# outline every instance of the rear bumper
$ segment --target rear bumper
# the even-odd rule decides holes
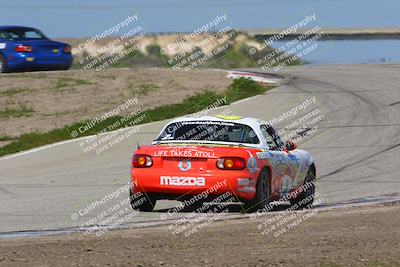
[[[73,62],[73,58],[71,54],[66,54],[61,52],[59,53],[50,55],[46,55],[33,53],[14,53],[7,55],[6,59],[7,61],[7,69],[10,70],[40,69],[67,69],[71,67]]]
[[[253,199],[255,195],[258,173],[252,174],[245,170],[241,171],[212,171],[192,173],[175,172],[157,173],[145,168],[141,169],[136,168],[132,168],[131,173],[131,180],[134,185],[132,193],[141,192],[150,193],[160,199],[186,199],[199,194],[206,194],[211,198],[228,192],[239,199],[246,200]],[[203,180],[204,177],[204,183],[194,184],[195,179],[199,179]]]

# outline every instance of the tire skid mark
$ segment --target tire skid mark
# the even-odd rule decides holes
[[[400,146],[400,143],[393,145],[385,149],[383,149],[367,156],[361,159],[351,163],[345,165],[327,174],[321,176],[316,180],[320,180],[330,176],[336,174],[356,165],[383,153],[390,151]]]

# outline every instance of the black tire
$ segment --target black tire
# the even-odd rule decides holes
[[[0,54],[0,73],[4,73],[7,72],[7,63],[4,57]]]
[[[130,203],[133,210],[136,210],[149,212],[153,211],[154,207],[156,203],[156,199],[150,194],[147,193],[147,194],[144,193],[139,196],[136,197],[132,195],[132,192],[130,192]]]
[[[304,187],[306,187],[306,189],[299,193],[295,198],[289,200],[291,204],[293,207],[296,203],[298,209],[308,208],[312,207],[312,204],[314,200],[315,190],[315,175],[312,169],[313,168],[310,168],[307,173],[303,186]]]
[[[271,197],[270,174],[268,170],[264,169],[260,172],[260,174],[257,183],[256,190],[256,194],[254,198],[250,201],[245,201],[244,205],[246,212],[253,212],[258,210],[262,210],[262,209],[267,208],[271,201]]]

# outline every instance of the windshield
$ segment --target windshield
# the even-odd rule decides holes
[[[0,38],[7,39],[47,39],[39,30],[27,28],[12,28],[8,29],[1,29],[0,32]]]
[[[192,141],[208,141],[231,142],[240,143],[259,144],[259,139],[251,127],[246,125],[236,123],[216,121],[186,121],[182,122],[178,122],[169,124],[155,141],[170,141],[172,140],[177,141],[181,140]]]

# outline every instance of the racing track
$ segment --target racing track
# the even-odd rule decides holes
[[[400,65],[351,65],[307,66],[288,68],[279,73],[289,78],[289,82],[274,89],[263,95],[236,103],[229,107],[236,114],[261,118],[267,120],[284,112],[303,102],[307,98],[316,97],[318,103],[311,108],[319,108],[325,116],[317,132],[303,140],[299,147],[313,152],[317,165],[318,189],[329,203],[337,203],[350,200],[400,192],[400,116]],[[65,228],[78,226],[89,218],[81,218],[77,221],[71,220],[71,215],[88,204],[105,196],[128,182],[131,156],[138,140],[141,144],[150,142],[166,122],[155,122],[141,127],[138,133],[121,142],[112,149],[98,155],[93,152],[84,154],[77,140],[69,141],[15,156],[0,157],[0,232]],[[160,212],[140,214],[130,222],[159,220]],[[161,208],[172,203],[163,201],[156,208]]]

